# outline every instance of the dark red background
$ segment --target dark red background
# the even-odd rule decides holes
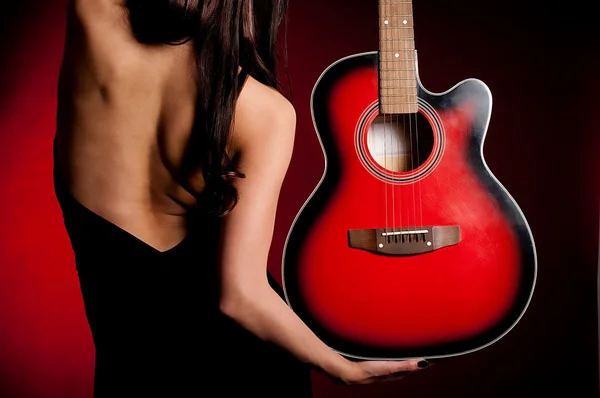
[[[525,316],[507,336],[484,350],[443,362],[401,381],[356,387],[338,386],[320,374],[314,374],[315,397],[525,397],[566,394],[587,397],[598,396],[597,289],[600,165],[594,154],[600,147],[596,117],[599,61],[593,14],[584,1],[559,2],[525,1],[430,0],[414,2],[415,26],[421,80],[429,91],[444,91],[467,77],[482,79],[492,90],[494,106],[484,151],[488,166],[518,202],[530,224],[538,250],[539,272],[535,295]],[[84,315],[73,259],[52,188],[51,171],[51,141],[54,131],[55,88],[62,47],[65,0],[47,1],[33,0],[0,5],[0,169],[4,172],[0,187],[0,396],[10,398],[91,397],[94,350]],[[321,177],[324,163],[310,115],[309,98],[316,79],[329,64],[346,55],[377,49],[377,1],[291,0],[289,23],[289,66],[298,122],[296,150],[282,194],[269,268],[279,277],[282,245],[294,216]]]

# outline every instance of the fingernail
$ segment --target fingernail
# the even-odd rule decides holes
[[[417,365],[420,368],[424,368],[428,366],[429,366],[429,362],[426,360],[422,360],[418,362]]]

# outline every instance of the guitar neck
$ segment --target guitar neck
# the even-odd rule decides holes
[[[379,88],[380,114],[409,114],[418,112],[417,99],[417,81],[415,51],[413,14],[412,1],[379,0]]]

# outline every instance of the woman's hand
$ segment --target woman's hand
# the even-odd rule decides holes
[[[430,364],[424,359],[415,359],[417,360],[397,361],[369,361],[353,362],[349,361],[350,365],[347,371],[336,380],[346,385],[367,384],[376,382],[396,380],[411,372],[425,368]]]

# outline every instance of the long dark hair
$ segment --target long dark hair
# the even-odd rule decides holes
[[[234,185],[234,179],[246,177],[236,169],[234,160],[229,157],[227,152],[236,101],[239,93],[237,74],[240,66],[255,79],[271,87],[281,90],[281,84],[278,78],[277,67],[279,59],[278,44],[280,25],[286,20],[288,0],[127,0],[126,5],[134,35],[141,43],[179,45],[192,41],[196,57],[198,94],[195,123],[180,172],[181,181],[201,168],[204,181],[203,193],[194,193],[203,209],[220,217],[228,213],[237,205],[238,193]]]

